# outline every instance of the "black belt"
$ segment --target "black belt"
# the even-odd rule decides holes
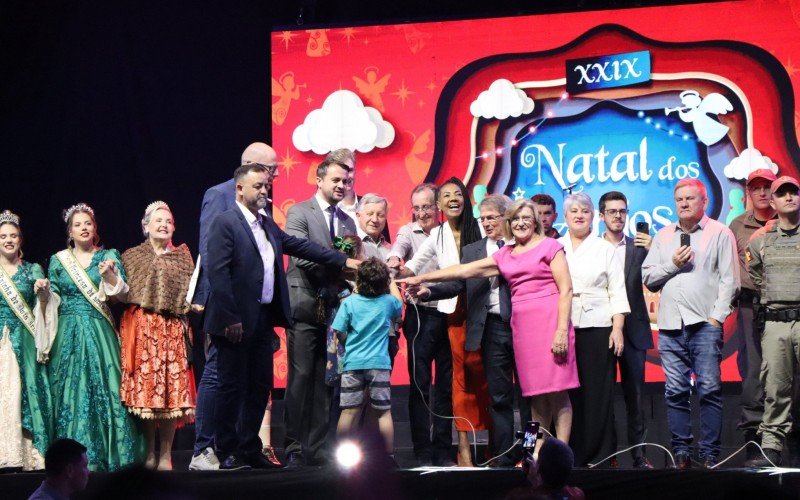
[[[503,325],[508,325],[511,323],[508,321],[504,320],[500,314],[498,313],[493,313],[489,312],[488,314],[487,312],[487,321],[490,321],[488,320],[499,322],[505,324]]]
[[[765,317],[767,321],[782,322],[788,322],[800,320],[800,308],[774,310],[776,309],[765,308]]]

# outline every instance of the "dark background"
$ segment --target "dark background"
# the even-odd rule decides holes
[[[270,31],[277,28],[300,29],[321,25],[349,25],[483,17],[687,3],[672,1],[548,1],[476,0],[448,1],[422,0],[358,2],[341,0],[288,2],[251,1],[201,2],[108,0],[104,2],[5,0],[0,7],[0,208],[8,208],[22,216],[25,259],[46,264],[49,255],[65,246],[66,236],[61,210],[82,200],[94,207],[104,245],[124,250],[142,241],[139,222],[146,205],[159,198],[171,205],[177,224],[175,243],[187,242],[196,253],[200,205],[205,189],[230,177],[243,149],[252,141],[270,142]]]

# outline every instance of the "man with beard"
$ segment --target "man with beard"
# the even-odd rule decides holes
[[[258,164],[244,164],[235,171],[236,205],[215,218],[210,227],[207,268],[211,293],[206,310],[204,330],[212,335],[212,343],[217,352],[218,389],[216,400],[216,447],[223,460],[219,469],[270,468],[275,466],[261,453],[262,445],[258,432],[272,387],[274,327],[290,325],[289,291],[283,268],[283,253],[338,270],[345,265],[355,268],[358,262],[332,250],[283,232],[270,217],[265,217],[259,212],[267,205],[267,196],[274,177],[275,168]]]
[[[288,376],[285,403],[285,419],[286,431],[285,446],[287,467],[297,467],[309,464],[320,464],[327,461],[326,438],[328,433],[331,398],[331,388],[325,384],[326,350],[326,325],[316,315],[319,292],[338,277],[338,272],[302,258],[290,258],[286,279],[289,283],[293,325],[287,331]],[[344,198],[346,186],[352,182],[349,175],[350,167],[342,162],[326,159],[317,168],[317,191],[312,198],[292,206],[287,213],[286,230],[288,234],[314,242],[327,248],[331,248],[335,238],[357,233],[355,222],[336,205]]]

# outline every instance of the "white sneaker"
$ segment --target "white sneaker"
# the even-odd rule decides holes
[[[214,451],[211,447],[208,447],[199,454],[200,455],[193,456],[189,465],[189,470],[219,470],[219,461]]]

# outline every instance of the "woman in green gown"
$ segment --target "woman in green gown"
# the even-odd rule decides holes
[[[58,298],[50,300],[49,284],[40,265],[23,261],[21,252],[22,236],[18,216],[6,210],[0,214],[0,443],[0,467],[20,467],[25,470],[44,469],[44,456],[51,440],[53,417],[46,362],[57,319]],[[45,319],[50,319],[50,325],[45,325]]]
[[[68,236],[68,248],[57,253],[50,259],[49,272],[52,292],[60,296],[58,331],[51,351],[49,369],[55,415],[55,437],[71,438],[87,446],[90,471],[113,471],[136,462],[141,458],[143,442],[134,422],[120,400],[120,345],[111,314],[106,303],[109,298],[124,297],[128,289],[119,253],[115,250],[105,250],[98,247],[99,240],[93,210],[82,202],[66,210],[64,215]]]

